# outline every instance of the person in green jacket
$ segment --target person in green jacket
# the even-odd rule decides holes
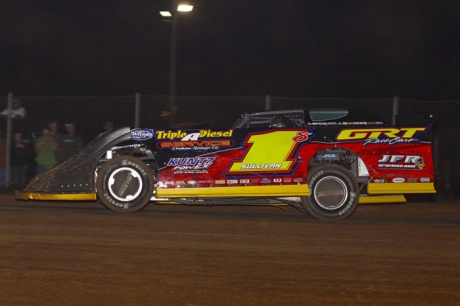
[[[58,148],[58,142],[50,135],[50,131],[47,127],[42,129],[42,136],[36,139],[35,146],[35,150],[37,154],[35,159],[36,163],[36,173],[39,174],[43,173],[57,165],[56,152]]]

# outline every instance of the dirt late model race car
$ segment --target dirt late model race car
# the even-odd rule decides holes
[[[318,110],[300,110],[268,111],[241,115],[232,126],[227,128],[177,129],[137,129],[121,128],[96,138],[70,159],[45,173],[34,177],[24,190],[15,192],[17,200],[97,200],[110,209],[119,212],[133,212],[143,209],[149,202],[160,203],[219,205],[267,204],[272,205],[287,204],[318,219],[341,219],[350,216],[360,203],[381,203],[405,201],[404,194],[417,193],[435,193],[431,143],[430,126],[413,126],[391,127],[372,114],[338,109],[322,109]]]

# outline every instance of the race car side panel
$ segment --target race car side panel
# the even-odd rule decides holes
[[[217,135],[229,135],[226,137],[210,138],[198,136],[207,134],[206,130],[187,133],[168,131],[159,131],[155,134],[160,136],[156,143],[158,161],[160,165],[158,177],[158,194],[180,193],[180,191],[167,192],[163,189],[186,188],[192,188],[200,194],[207,194],[196,188],[220,187],[223,196],[248,195],[253,193],[257,186],[264,187],[272,185],[293,185],[306,184],[306,175],[307,165],[303,159],[298,156],[299,149],[310,141],[308,128],[298,128],[296,129],[275,129],[266,130],[254,129],[250,130],[244,129],[232,131],[211,131]],[[268,192],[269,188],[261,188],[260,194],[273,195],[291,194],[296,187],[290,187],[283,192],[282,188],[277,191]],[[308,188],[293,192],[300,196],[308,193]],[[167,139],[161,138],[162,135],[177,135]],[[226,190],[225,187],[239,187]],[[192,139],[191,135],[197,135],[196,139]],[[251,187],[245,191],[243,187]],[[189,194],[189,190],[183,192]]]
[[[280,196],[285,188],[285,192],[291,194],[288,185],[306,184],[309,163],[316,153],[325,149],[345,149],[355,153],[362,159],[367,167],[371,184],[369,190],[370,194],[394,193],[435,192],[432,184],[434,175],[431,146],[426,135],[427,127],[411,127],[391,128],[385,127],[361,128],[326,128],[328,129],[312,128],[264,129],[245,129],[221,131],[201,130],[190,131],[172,130],[154,131],[154,145],[157,151],[160,166],[158,178],[158,195],[170,197],[192,196],[201,197],[207,195],[227,197],[263,194],[267,196]],[[266,186],[284,186],[272,192]],[[316,137],[327,133],[335,136]],[[373,184],[385,184],[378,189]],[[298,196],[306,195],[298,189]],[[210,191],[210,187],[219,189]],[[260,192],[255,192],[259,186]]]
[[[340,142],[340,147],[351,149],[361,157],[367,167],[369,175],[368,194],[375,194],[427,193],[434,193],[434,168],[431,143],[429,137],[429,127],[384,127],[380,128],[357,129],[353,128],[342,129],[336,136],[336,140]]]

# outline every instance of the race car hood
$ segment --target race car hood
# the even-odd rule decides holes
[[[98,137],[92,141],[73,156],[66,161],[52,169],[42,174],[35,176],[21,192],[16,192],[16,199],[24,199],[31,198],[26,195],[32,193],[39,194],[80,194],[90,193],[94,194],[95,190],[95,170],[99,161],[108,149],[117,144],[131,139],[130,131],[130,127],[124,127],[109,132]]]

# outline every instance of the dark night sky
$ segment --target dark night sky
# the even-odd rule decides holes
[[[310,97],[391,98],[394,94],[406,98],[431,100],[460,98],[460,25],[459,20],[460,0],[379,1],[369,0],[348,1],[308,0],[277,1],[247,0],[189,0],[195,7],[193,12],[178,18],[177,95],[216,96],[265,96]],[[169,91],[168,79],[170,54],[170,23],[164,22],[157,11],[168,8],[170,1],[138,0],[1,0],[0,4],[1,76],[0,85],[2,96],[11,91],[17,95],[132,95],[135,91],[147,95],[167,95]]]

